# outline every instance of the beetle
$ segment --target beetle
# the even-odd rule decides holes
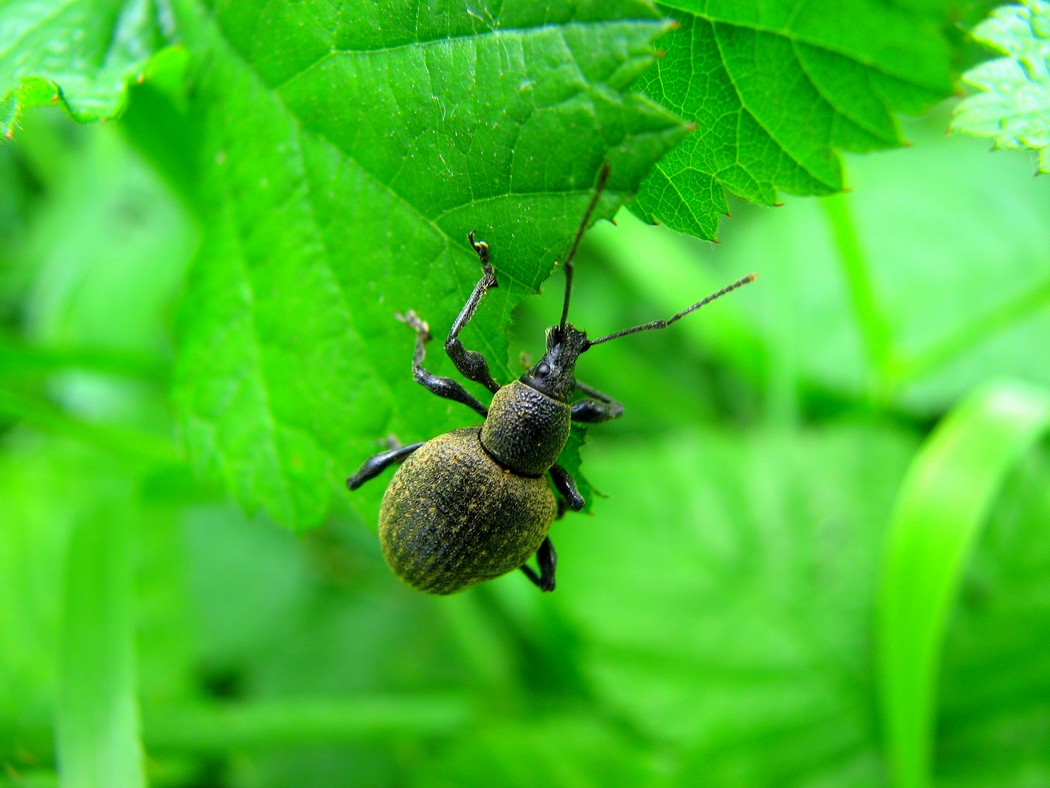
[[[467,234],[484,272],[450,329],[444,348],[459,373],[493,392],[488,408],[454,379],[435,375],[422,366],[431,329],[412,311],[396,317],[417,332],[411,371],[416,381],[432,393],[470,407],[485,420],[481,425],[454,430],[431,440],[393,448],[370,457],[346,482],[353,491],[392,465],[400,463],[381,502],[379,531],[382,551],[392,571],[411,586],[433,594],[451,594],[519,568],[543,592],[555,589],[556,552],[548,535],[552,522],[566,510],[580,511],[585,504],[570,473],[557,462],[569,436],[571,422],[598,423],[621,417],[623,405],[575,379],[575,366],[580,355],[596,345],[642,331],[660,329],[756,278],[752,273],[666,319],[627,328],[593,340],[567,321],[572,282],[572,261],[609,176],[608,163],[600,171],[593,194],[564,262],[566,285],[560,323],[546,331],[546,354],[518,379],[504,386],[495,381],[483,354],[465,348],[459,337],[488,291],[498,286],[487,243]],[[539,573],[526,563],[535,554]],[[578,390],[584,398],[572,400]]]

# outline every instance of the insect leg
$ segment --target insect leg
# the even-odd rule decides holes
[[[570,473],[561,466],[557,464],[548,469],[556,491],[560,494],[565,501],[569,509],[573,511],[580,511],[586,503],[579,493],[574,479]]]
[[[405,315],[396,317],[407,325],[416,330],[417,336],[412,366],[413,375],[416,381],[438,396],[462,403],[473,409],[483,417],[487,417],[488,409],[459,383],[453,379],[435,375],[421,365],[425,356],[425,345],[431,338],[428,325],[417,316],[412,310]]]
[[[576,380],[576,387],[590,398],[574,402],[571,409],[571,419],[578,422],[589,423],[597,423],[612,420],[620,417],[623,413],[623,405],[599,391]]]
[[[481,300],[489,289],[499,287],[493,268],[489,262],[489,247],[484,241],[475,241],[473,231],[468,237],[483,266],[483,274],[452,326],[444,347],[459,372],[468,379],[481,384],[494,393],[501,387],[491,375],[487,361],[480,352],[467,350],[459,338],[459,334],[473,317]]]
[[[374,478],[390,465],[401,462],[417,449],[422,446],[424,442],[420,442],[402,446],[379,453],[370,458],[351,476],[347,479],[346,484],[350,490],[356,490],[364,483]]]
[[[520,568],[532,582],[543,592],[553,591],[555,587],[555,573],[557,561],[556,553],[552,543],[547,536],[537,551],[536,555],[540,570],[539,576],[530,566],[524,565]]]

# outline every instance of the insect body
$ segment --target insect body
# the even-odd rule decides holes
[[[407,583],[425,592],[449,594],[520,568],[543,592],[555,588],[556,554],[547,532],[563,509],[580,510],[585,504],[571,475],[556,462],[567,441],[571,422],[596,423],[620,417],[623,406],[575,379],[575,365],[580,355],[595,345],[641,331],[662,328],[728,292],[755,279],[751,274],[669,318],[625,329],[595,340],[567,322],[572,276],[572,259],[609,174],[605,166],[565,262],[566,290],[560,324],[548,329],[545,355],[519,379],[502,387],[493,379],[483,354],[465,349],[458,337],[488,290],[498,286],[486,243],[468,237],[483,266],[483,274],[450,330],[444,347],[460,374],[494,393],[488,408],[454,379],[436,376],[422,366],[430,334],[428,325],[412,312],[399,318],[417,332],[412,368],[415,380],[433,393],[469,406],[485,419],[481,426],[455,430],[428,441],[395,448],[370,457],[346,483],[352,491],[393,464],[401,463],[387,489],[380,508],[380,544],[390,568]],[[536,554],[539,573],[526,563]],[[586,396],[574,402],[576,391]]]

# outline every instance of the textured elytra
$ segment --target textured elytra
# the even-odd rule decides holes
[[[450,594],[517,569],[535,554],[547,534],[558,509],[546,476],[530,477],[516,475],[492,459],[480,445],[481,426],[455,430],[427,442],[407,458],[395,474],[385,494],[380,511],[380,536],[382,551],[391,569],[409,585],[432,594]]]
[[[571,407],[540,392],[519,380],[504,386],[495,393],[489,408],[489,416],[482,427],[481,441],[487,451],[501,463],[519,474],[538,476],[544,474],[557,460],[566,443],[570,431]]]

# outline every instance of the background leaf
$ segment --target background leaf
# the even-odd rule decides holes
[[[596,479],[630,491],[602,510],[601,523],[566,524],[555,532],[563,557],[597,552],[601,560],[564,562],[564,580],[575,589],[567,603],[589,642],[585,672],[600,699],[639,725],[639,735],[676,753],[672,783],[773,785],[812,780],[832,784],[876,784],[880,773],[868,681],[867,623],[872,609],[877,544],[913,439],[896,431],[846,424],[785,439],[772,433],[690,432],[663,436],[653,452],[640,450],[652,437],[591,455],[587,463]],[[678,610],[672,619],[651,611]]]
[[[1023,4],[1003,5],[972,31],[973,37],[991,49],[1004,53],[1007,57],[985,62],[966,72],[963,79],[979,91],[957,105],[952,123],[953,129],[980,136],[993,137],[997,148],[1034,150],[1038,152],[1038,172],[1050,173],[1050,38],[1050,4],[1041,0],[1024,0]]]
[[[12,0],[0,6],[0,132],[9,138],[13,136],[21,114],[29,107],[60,101],[77,120],[84,121],[111,118],[121,113],[126,105],[128,81],[143,78],[143,70],[151,55],[171,41],[172,21],[167,0],[66,0],[56,3],[33,0]]]
[[[667,50],[657,67],[642,77],[638,85],[648,95],[696,125],[696,132],[661,161],[646,179],[632,210],[648,221],[657,220],[677,230],[711,240],[717,236],[719,218],[728,213],[727,192],[763,204],[777,204],[779,191],[803,195],[825,195],[844,188],[838,151],[863,152],[903,144],[894,115],[918,112],[950,94],[949,50],[940,29],[945,24],[943,3],[938,0],[906,6],[875,0],[827,0],[799,3],[759,0],[740,2],[673,0],[659,5],[680,27],[660,42]]]

